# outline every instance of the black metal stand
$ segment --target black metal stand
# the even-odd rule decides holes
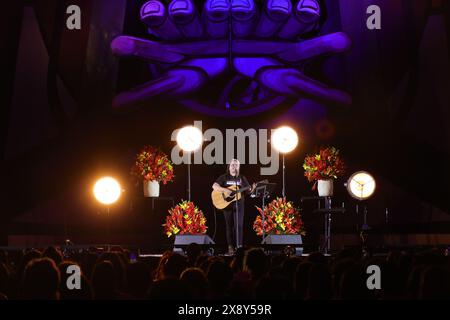
[[[282,178],[283,184],[282,193],[282,197],[284,198],[286,197],[285,186],[285,155],[283,152],[282,159]]]
[[[239,226],[239,220],[238,222],[239,216],[239,211],[238,201],[240,201],[236,199],[235,204],[235,217],[234,221],[235,225],[236,232],[235,230],[236,238],[236,249],[238,249],[239,235],[238,236]],[[237,191],[238,189],[237,180],[235,180],[235,187]],[[238,197],[238,194],[235,194],[236,198]]]
[[[164,201],[171,202],[173,208],[174,206],[174,198],[170,196],[159,196],[157,197],[144,197],[146,198],[138,197],[136,198],[137,200],[133,200],[130,202],[129,210],[130,212],[134,210],[135,206],[135,202],[138,200],[141,201],[148,199],[151,200],[151,210],[153,211],[155,208],[155,201],[158,202]]]
[[[331,218],[332,220],[331,212],[327,211],[325,212],[324,225],[325,232],[324,235],[324,252],[325,254],[329,254],[331,250]],[[323,200],[325,200],[325,209],[330,211],[331,207],[331,197],[327,197]]]
[[[191,188],[190,173],[190,162],[189,160],[188,167],[188,201],[191,201]]]
[[[331,232],[332,214],[339,213],[345,213],[345,207],[332,208],[332,202],[331,197],[327,196],[325,197],[321,197],[302,197],[301,200],[302,202],[306,200],[318,200],[318,209],[313,211],[316,213],[324,213],[324,241],[320,251],[325,254],[331,254]],[[324,200],[324,208],[321,208],[320,200]]]
[[[368,253],[367,252],[367,241],[370,228],[367,221],[367,207],[368,206],[364,205],[363,217],[363,221],[360,231],[359,229],[359,234],[361,242],[361,246],[364,254]],[[357,203],[356,208],[356,213],[358,217],[358,210],[359,212],[358,205]]]

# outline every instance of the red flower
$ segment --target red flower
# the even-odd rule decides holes
[[[303,167],[305,170],[305,176],[310,182],[315,181],[322,179],[336,179],[344,174],[345,170],[345,165],[339,153],[339,150],[333,147],[329,147],[327,148],[321,148],[318,154],[312,155],[307,155],[304,162]]]
[[[207,229],[206,224],[206,219],[202,211],[195,206],[193,202],[183,201],[173,208],[169,209],[169,214],[166,218],[166,222],[163,225],[165,234],[169,237],[174,235],[181,234],[205,234]]]
[[[259,236],[263,234],[262,229],[267,234],[300,234],[304,235],[305,231],[303,227],[303,223],[301,219],[299,209],[295,208],[292,202],[288,201],[284,198],[277,198],[267,205],[264,210],[258,207],[256,207],[259,213],[254,222],[253,228]]]
[[[173,165],[166,155],[160,149],[153,146],[145,146],[137,155],[133,166],[131,170],[131,175],[137,179],[137,182],[139,182],[143,179],[147,181],[151,181],[153,180],[164,183],[164,185],[173,180],[174,176],[173,169]]]

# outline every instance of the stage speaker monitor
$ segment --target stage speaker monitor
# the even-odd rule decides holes
[[[262,240],[262,244],[264,244],[266,249],[272,253],[279,253],[283,252],[290,255],[303,255],[303,247],[302,236],[294,234],[281,235],[277,235],[269,234]]]
[[[187,248],[186,247],[192,243],[195,243],[201,245],[203,249],[212,249],[212,248],[215,243],[208,235],[177,235],[175,236],[174,247],[174,252],[183,252],[183,250]]]

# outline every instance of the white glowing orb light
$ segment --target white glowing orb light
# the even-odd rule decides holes
[[[350,195],[354,198],[359,200],[363,200],[367,199],[372,196],[374,192],[376,187],[376,183],[374,178],[368,173],[364,171],[360,171],[351,175],[347,183],[347,188]]]
[[[202,144],[203,140],[202,132],[197,127],[191,126],[187,126],[180,129],[177,134],[176,139],[178,145],[183,151],[190,152],[194,151],[200,148]]]
[[[290,152],[295,149],[298,143],[298,136],[295,130],[286,126],[275,129],[272,134],[271,141],[277,151],[281,153],[286,153]]]
[[[120,197],[121,193],[121,187],[118,181],[111,177],[103,177],[96,182],[94,186],[93,192],[95,197],[99,202],[103,204],[108,205],[115,203]]]

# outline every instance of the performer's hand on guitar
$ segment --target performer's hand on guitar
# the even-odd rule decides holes
[[[232,191],[232,190],[222,187],[217,183],[214,183],[212,187],[214,191],[220,192],[224,194],[227,197],[231,195]]]
[[[268,183],[267,180],[264,180],[250,185],[246,183],[245,187],[238,188],[231,186],[228,188],[221,187],[216,181],[212,186],[213,190],[211,194],[212,201],[214,205],[217,209],[223,210],[224,209],[233,202],[239,200],[243,197],[242,193],[244,192],[248,194],[253,192],[256,188],[259,183]]]
[[[225,188],[223,188],[222,191],[226,197],[229,197],[231,195],[232,191],[232,190]]]

